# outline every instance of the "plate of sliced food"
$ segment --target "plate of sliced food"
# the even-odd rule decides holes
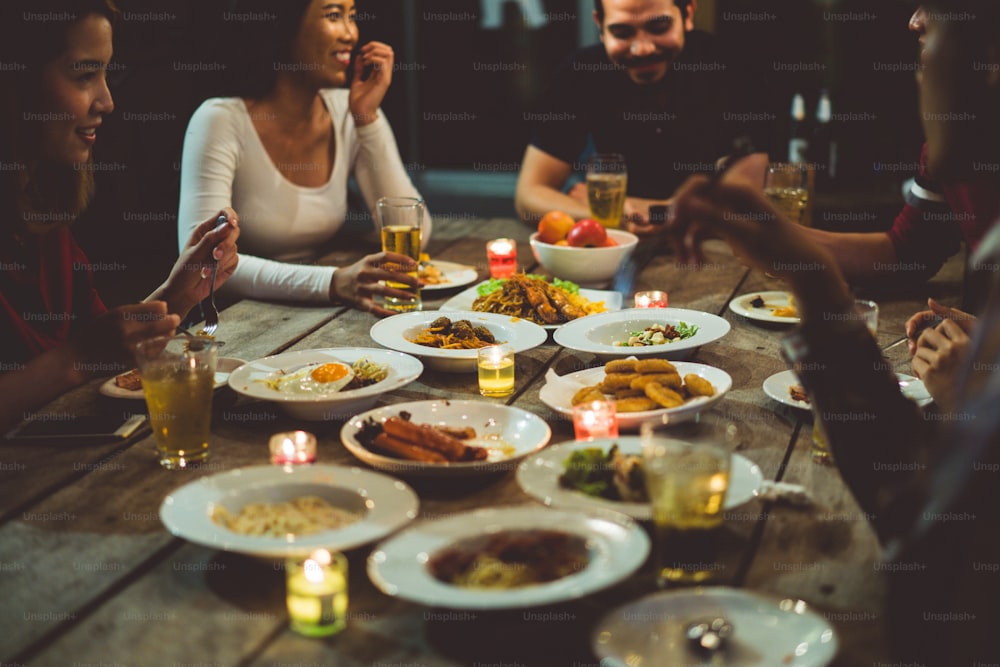
[[[652,510],[646,489],[642,457],[642,444],[639,436],[620,436],[616,438],[598,438],[593,440],[563,443],[549,447],[521,462],[517,472],[518,483],[525,492],[551,507],[585,509],[600,508],[618,511],[638,520],[652,520]],[[764,479],[761,468],[744,456],[734,453],[731,459],[729,484],[724,502],[724,509],[729,510],[745,503],[756,497]],[[683,431],[677,438],[683,440]]]
[[[668,418],[676,422],[690,419],[722,398],[732,388],[732,379],[725,371],[707,365],[689,362],[673,362],[663,359],[632,359],[609,360],[603,367],[597,367],[560,376],[550,369],[539,393],[540,401],[571,420],[574,405],[595,400],[611,400],[615,402],[619,428],[623,430],[636,430],[643,421]]]
[[[730,331],[730,324],[725,319],[706,312],[677,308],[635,308],[598,314],[583,320],[571,322],[555,331],[553,341],[569,349],[595,354],[603,358],[635,356],[664,357],[673,359],[686,357],[699,347],[722,338]]]
[[[589,512],[555,510],[538,511],[537,506],[479,509],[431,521],[424,521],[378,545],[366,562],[370,580],[386,594],[430,606],[458,609],[521,609],[580,598],[625,580],[644,563],[651,545],[644,529],[628,517],[619,513],[596,510]]]
[[[422,281],[421,290],[426,291],[446,290],[466,285],[474,282],[479,278],[475,267],[467,265],[439,260],[430,260],[427,256],[422,254],[418,269],[418,278]]]
[[[516,354],[543,344],[547,338],[547,331],[530,321],[504,315],[461,311],[442,313],[438,311],[421,311],[398,314],[378,321],[370,329],[370,337],[380,345],[420,358],[429,368],[446,372],[476,372],[478,348],[501,343],[510,344]]]
[[[493,473],[513,469],[522,458],[544,447],[551,437],[551,429],[541,418],[524,410],[500,404],[468,400],[428,400],[394,404],[360,414],[350,419],[341,430],[341,439],[348,451],[369,465],[388,472],[421,476],[463,476]]]
[[[793,295],[785,291],[761,291],[742,295],[731,300],[728,308],[733,312],[749,319],[766,322],[788,324],[795,324],[800,322],[799,314],[796,308]]]
[[[144,394],[138,369],[134,369],[109,379],[100,385],[99,392],[103,395],[114,398],[137,399],[144,399]],[[238,368],[247,363],[244,359],[230,357],[219,357],[216,362],[216,368],[213,388],[218,389],[227,385],[230,374]]]
[[[547,329],[555,329],[567,322],[598,313],[619,310],[622,306],[622,295],[618,292],[580,288],[574,283],[556,278],[550,280],[542,276],[527,274],[516,274],[510,278],[489,280],[460,292],[440,306],[441,311],[470,311],[494,313],[525,319],[540,325]]]

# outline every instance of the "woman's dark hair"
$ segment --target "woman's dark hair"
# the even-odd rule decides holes
[[[39,139],[46,109],[40,109],[42,69],[66,51],[70,29],[84,18],[94,15],[106,17],[113,26],[120,13],[112,0],[5,0],[0,15],[0,158],[5,163],[0,175],[0,228],[12,232],[19,228],[38,226],[29,224],[32,220],[45,223],[73,221],[86,207],[93,192],[93,175],[91,169],[48,163],[41,159]]]
[[[219,60],[226,65],[224,80],[220,80],[216,94],[256,99],[265,96],[274,86],[277,75],[283,66],[291,63],[291,52],[303,19],[311,0],[234,0],[231,9],[222,13],[219,27],[222,38],[217,44],[223,48],[219,51]]]
[[[688,11],[691,0],[674,0],[674,5],[678,7],[680,11],[682,19],[686,20],[688,16]],[[601,25],[603,26],[605,15],[603,5],[603,0],[594,0],[594,10]]]

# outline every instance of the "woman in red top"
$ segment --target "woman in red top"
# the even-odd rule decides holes
[[[4,342],[0,354],[0,429],[12,425],[32,409],[123,362],[130,363],[131,351],[138,340],[173,332],[184,315],[208,294],[210,270],[214,259],[220,263],[216,284],[222,284],[235,268],[239,218],[228,208],[198,227],[166,280],[143,303],[107,309],[94,289],[89,263],[69,231],[69,225],[87,206],[93,187],[91,154],[103,117],[115,107],[105,79],[112,52],[112,27],[118,12],[111,0],[8,0],[0,27],[0,157],[0,325]],[[228,223],[215,230],[217,215],[225,215]]]

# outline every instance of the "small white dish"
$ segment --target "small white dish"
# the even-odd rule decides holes
[[[475,268],[471,266],[451,262],[435,260],[430,260],[429,264],[441,271],[443,282],[435,284],[425,284],[421,286],[421,292],[444,290],[456,288],[477,281],[478,274]]]
[[[377,348],[325,348],[282,353],[250,362],[236,370],[229,376],[229,385],[236,392],[249,397],[275,403],[293,417],[314,421],[338,419],[372,407],[380,395],[402,387],[420,376],[424,367],[419,360],[409,355]],[[366,357],[375,363],[389,366],[387,378],[373,385],[322,396],[286,394],[270,387],[264,382],[280,374],[288,374],[310,365],[337,361],[350,364]]]
[[[649,553],[650,543],[645,531],[627,516],[611,512],[582,513],[558,510],[539,510],[536,505],[476,510],[431,521],[422,521],[377,546],[368,559],[367,568],[370,580],[384,593],[429,606],[457,609],[515,609],[545,605],[576,599],[611,586],[627,578],[641,566]],[[527,531],[532,530],[554,530],[586,540],[588,564],[578,572],[550,582],[505,590],[464,588],[440,581],[430,572],[428,561],[438,552],[458,544],[506,531]]]
[[[791,305],[792,294],[785,291],[764,291],[745,294],[732,299],[729,304],[729,309],[733,312],[749,319],[765,322],[787,324],[796,324],[800,322],[800,317],[783,317],[773,315],[772,309],[780,307],[787,307]],[[758,297],[762,298],[765,305],[761,307],[754,307],[750,303]]]
[[[511,345],[515,353],[524,352],[546,342],[547,333],[538,325],[526,320],[502,315],[464,311],[443,313],[438,311],[418,311],[398,314],[377,321],[370,329],[371,338],[382,346],[420,358],[430,369],[453,373],[476,372],[477,358],[477,349],[443,349],[414,343],[410,340],[429,327],[434,320],[444,316],[454,321],[469,320],[473,326],[485,326],[498,342],[505,342]]]
[[[673,364],[682,378],[688,374],[694,374],[707,380],[712,384],[716,392],[712,397],[701,397],[690,400],[678,407],[636,412],[617,412],[619,430],[637,430],[642,422],[669,415],[672,422],[681,422],[692,418],[721,399],[732,388],[732,378],[724,371],[714,367],[696,363],[674,361]],[[576,391],[585,386],[595,385],[604,380],[606,374],[603,367],[597,367],[563,375],[555,382],[548,374],[546,384],[539,390],[539,399],[548,406],[568,419],[572,419],[572,405],[571,400]]]
[[[346,448],[360,460],[378,469],[397,474],[407,474],[411,476],[460,477],[493,473],[514,469],[520,460],[546,446],[551,438],[551,429],[541,418],[522,409],[484,401],[458,400],[429,400],[395,404],[375,409],[352,417],[341,430],[341,439]],[[356,439],[363,422],[370,418],[381,423],[390,417],[397,416],[403,411],[409,412],[414,423],[456,427],[473,427],[478,435],[469,445],[484,446],[490,448],[490,458],[484,461],[447,463],[438,463],[411,461],[387,456],[368,449]]]
[[[769,376],[763,383],[762,388],[767,395],[778,402],[788,406],[810,412],[811,408],[810,402],[793,400],[788,389],[794,385],[802,385],[794,371],[786,370]],[[922,407],[932,403],[933,399],[922,381],[912,376],[901,373],[896,373],[900,388],[904,396],[915,402]]]
[[[475,300],[480,296],[478,289],[480,285],[487,284],[484,281],[459,293],[440,305],[440,311],[472,311]],[[592,302],[603,302],[606,311],[616,311],[622,309],[623,298],[621,293],[611,291],[580,288],[579,295]],[[545,330],[556,330],[566,324],[541,324]],[[589,318],[594,316],[585,316]]]
[[[613,444],[618,444],[621,454],[642,456],[642,445],[639,436],[621,436],[617,438],[601,438],[590,441],[573,441],[551,446],[523,461],[518,467],[517,481],[524,492],[550,507],[587,510],[598,508],[620,512],[634,519],[646,521],[652,520],[651,504],[610,500],[585,494],[579,491],[561,486],[558,479],[564,472],[566,461],[574,451],[591,448],[597,448],[607,452]],[[740,454],[732,453],[730,479],[723,509],[729,510],[745,503],[757,496],[764,479],[759,466]]]
[[[720,339],[730,331],[730,324],[724,319],[706,312],[677,308],[636,308],[596,314],[567,323],[554,332],[554,342],[571,350],[593,353],[602,358],[614,358],[632,356],[652,356],[673,359],[686,357],[697,348]],[[632,332],[641,331],[655,324],[662,325],[669,324],[677,326],[683,322],[688,325],[698,325],[698,331],[691,337],[657,345],[637,347],[615,346],[614,342],[627,341]]]
[[[221,357],[217,359],[214,380],[214,390],[227,385],[230,374],[247,362],[243,359],[228,357]],[[100,384],[99,391],[102,395],[114,398],[137,399],[144,399],[143,389],[130,390],[119,387],[115,382],[115,376]]]
[[[269,559],[305,556],[317,548],[342,551],[367,544],[388,535],[415,518],[418,513],[419,501],[413,490],[401,481],[379,473],[358,468],[327,465],[309,465],[287,466],[268,465],[240,468],[193,481],[173,491],[164,500],[159,509],[160,519],[171,534],[207,547]],[[223,507],[234,516],[247,504],[260,502],[275,503],[311,495],[319,496],[333,506],[361,514],[360,520],[340,528],[301,536],[292,535],[283,538],[240,535],[215,522],[212,517],[217,507]]]
[[[832,661],[838,651],[838,641],[833,626],[801,600],[772,598],[747,591],[722,586],[653,593],[608,612],[596,625],[591,638],[591,646],[603,667],[627,667],[633,665],[724,665],[734,667],[823,667]],[[724,650],[714,654],[720,661],[712,662],[696,657],[686,636],[687,626],[693,622],[722,616],[732,624],[733,630]]]

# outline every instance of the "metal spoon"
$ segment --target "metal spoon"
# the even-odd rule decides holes
[[[716,617],[711,619],[697,620],[689,623],[685,633],[687,638],[699,651],[713,653],[724,648],[726,640],[733,633],[733,626],[725,617]]]

